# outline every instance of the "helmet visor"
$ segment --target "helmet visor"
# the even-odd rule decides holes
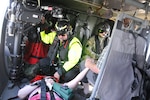
[[[56,31],[58,35],[62,35],[67,33],[64,31]]]
[[[101,29],[100,30],[99,28],[98,33],[103,33],[105,31]]]

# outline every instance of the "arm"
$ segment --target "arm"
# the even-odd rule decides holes
[[[88,72],[89,68],[86,68],[80,72],[75,78],[68,82],[63,84],[61,84],[59,85],[67,86],[71,89],[73,89],[77,86],[78,82],[80,82],[86,74]],[[48,82],[48,81],[47,80],[47,82]]]
[[[81,81],[87,72],[88,72],[89,68],[86,68],[81,72],[72,80],[64,84],[65,85],[66,85],[70,88],[72,89],[76,87],[79,81]]]
[[[103,49],[102,53],[101,53],[99,58],[97,62],[95,63],[93,59],[89,58],[87,58],[85,62],[85,66],[91,70],[96,73],[99,73],[100,67],[104,60],[104,58],[106,55],[108,48],[107,50],[108,46],[107,46]]]
[[[90,57],[94,59],[97,59],[98,54],[96,54],[95,41],[95,37],[94,36],[90,38],[87,42],[85,46],[85,47],[83,52],[85,56],[86,55],[84,58]]]
[[[76,65],[79,61],[81,57],[82,51],[82,44],[81,46],[80,42],[76,42],[69,45],[72,45],[70,46],[69,46],[68,57],[68,61],[65,62],[63,66],[63,68],[66,70],[64,71],[68,71]]]
[[[48,44],[52,44],[56,35],[56,32],[54,31],[50,33],[46,34],[45,35],[45,31],[41,31],[43,32],[40,32],[41,39],[44,43]]]
[[[34,90],[40,86],[36,85],[29,84],[29,85],[24,86],[23,88],[18,91],[18,96],[20,99],[24,99],[26,97]]]
[[[99,73],[99,69],[98,69],[96,64],[93,59],[89,58],[88,57],[85,61],[85,66],[95,73],[99,74],[97,73]]]

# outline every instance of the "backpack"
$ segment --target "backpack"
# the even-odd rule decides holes
[[[150,31],[146,26],[148,26],[148,21],[142,20],[126,14],[122,13],[118,17],[113,28],[112,35],[110,42],[109,41],[107,52],[105,57],[104,58],[104,62],[100,65],[98,65],[101,69],[99,73],[91,96],[90,95],[90,100],[100,99],[101,100],[149,100],[148,96],[150,83],[147,69],[148,67],[146,61],[146,57],[148,45],[148,41],[146,40],[149,40],[148,35],[144,30]],[[131,25],[127,30],[123,27],[123,23],[122,20],[127,17],[131,19],[132,21]],[[139,29],[134,30],[135,27],[131,26],[134,24],[140,25]]]
[[[45,44],[41,41],[35,42],[27,41],[25,51],[26,51],[24,55],[24,60],[30,64],[35,64],[41,59],[47,56],[48,51],[49,49],[49,45]]]

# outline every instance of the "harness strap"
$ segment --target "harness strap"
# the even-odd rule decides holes
[[[55,100],[55,98],[52,90],[49,91],[51,99],[49,100]]]
[[[15,96],[8,99],[9,100],[14,100],[20,98],[17,96]]]
[[[46,100],[46,84],[44,79],[42,79],[40,83],[41,89],[41,100]]]
[[[32,58],[41,59],[44,57],[40,57],[32,55],[31,56]]]
[[[100,41],[97,34],[96,36],[95,34],[95,43],[96,53],[99,54],[100,54],[102,50],[101,51],[100,45]]]

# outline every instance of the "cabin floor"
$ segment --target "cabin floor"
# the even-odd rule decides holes
[[[20,83],[13,84],[10,80],[8,81],[7,86],[5,88],[3,92],[1,97],[0,100],[20,100],[19,98],[16,97],[19,89],[20,89],[25,86],[26,84],[29,84],[29,81],[27,79],[23,79]],[[16,98],[15,97],[16,97]]]

